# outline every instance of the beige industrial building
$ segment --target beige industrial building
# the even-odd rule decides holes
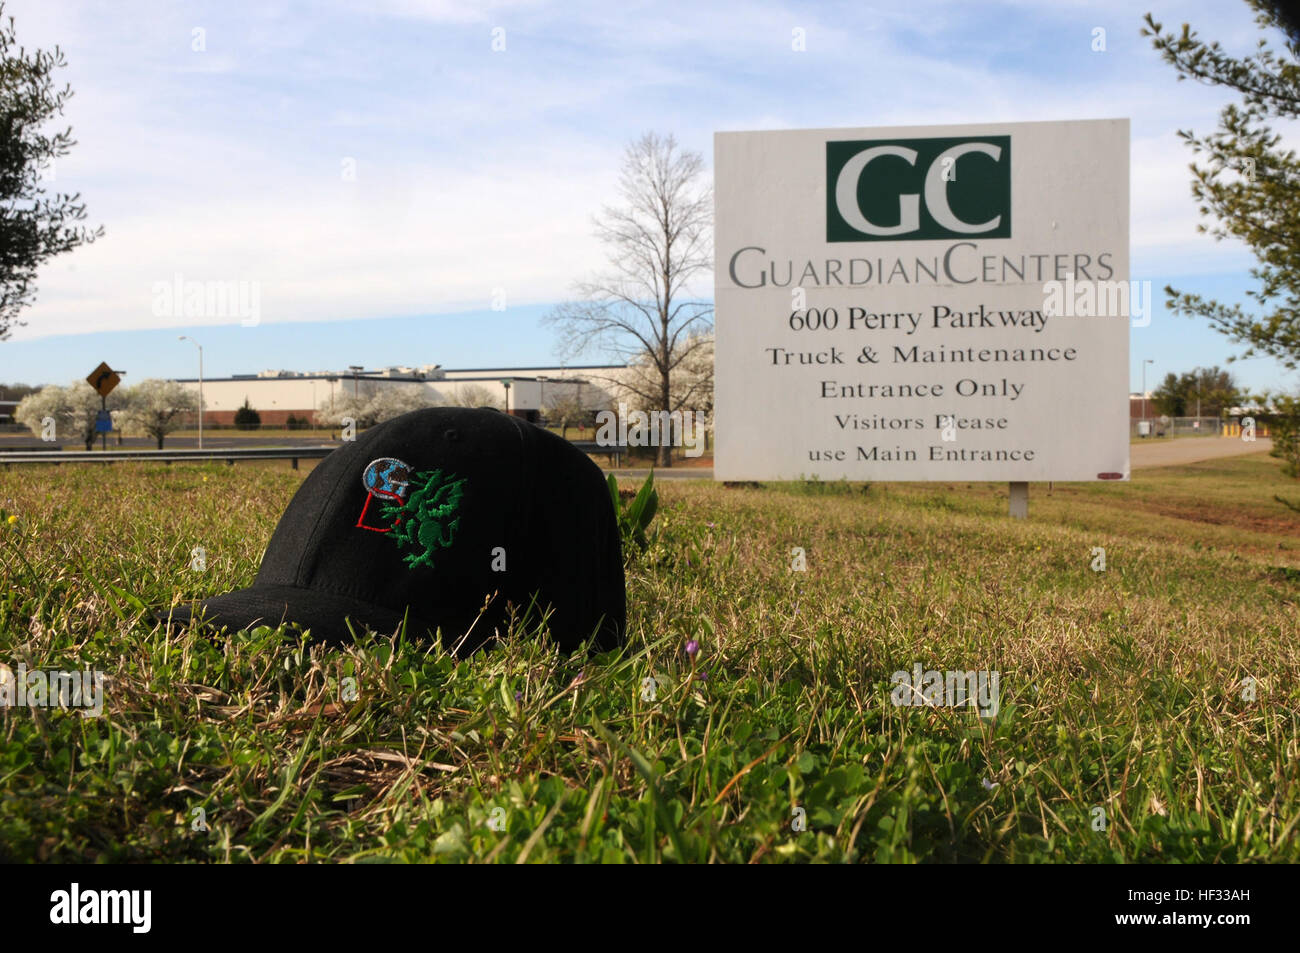
[[[429,403],[439,405],[456,404],[483,397],[517,416],[536,421],[540,411],[562,396],[576,398],[584,409],[595,411],[610,408],[617,385],[610,383],[626,370],[626,365],[584,365],[580,366],[447,369],[437,365],[399,366],[370,370],[355,367],[340,371],[300,372],[277,370],[202,381],[205,424],[219,426],[233,424],[235,412],[246,403],[259,414],[263,426],[283,426],[291,416],[314,423],[317,410],[329,409],[342,393],[373,394],[378,387],[421,388]],[[179,379],[179,383],[199,391],[199,379]]]

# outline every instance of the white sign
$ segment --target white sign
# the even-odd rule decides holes
[[[925,127],[721,133],[715,135],[716,269],[716,480],[793,479],[1016,481],[1127,479],[1129,474],[1128,325],[1149,322],[1148,295],[1129,284],[1129,138],[1128,119]]]

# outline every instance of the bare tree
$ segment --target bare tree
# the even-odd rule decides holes
[[[452,406],[473,408],[490,407],[500,409],[504,407],[502,398],[493,391],[482,385],[470,383],[457,386],[452,395]]]
[[[609,270],[575,285],[575,300],[561,304],[543,319],[560,330],[560,352],[572,357],[594,347],[630,365],[630,372],[621,379],[604,378],[635,395],[647,410],[672,412],[691,399],[673,386],[674,374],[702,345],[711,326],[712,304],[692,296],[692,280],[711,271],[712,189],[700,180],[705,167],[700,154],[679,149],[674,137],[647,133],[628,147],[622,165],[618,206],[605,206],[595,219],[596,235],[608,248]],[[670,446],[659,447],[658,466],[671,466]]]
[[[576,392],[557,387],[552,395],[548,393],[542,411],[548,423],[557,423],[561,428],[563,438],[567,439],[567,430],[585,418],[586,412]]]

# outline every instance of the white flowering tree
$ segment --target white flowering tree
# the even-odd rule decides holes
[[[409,412],[433,406],[434,402],[424,386],[415,386],[398,384],[379,388],[367,406],[370,425],[377,424]]]
[[[39,435],[43,435],[46,420],[53,420],[56,439],[61,436],[75,436],[90,450],[96,437],[95,424],[97,415],[101,408],[101,396],[84,381],[77,381],[66,387],[50,385],[22,399],[15,412],[15,420]],[[121,390],[117,390],[108,395],[107,406],[110,411],[121,409],[126,401]]]
[[[434,401],[424,387],[396,384],[385,386],[371,386],[366,392],[356,393],[345,392],[335,397],[332,408],[327,401],[318,410],[315,416],[317,422],[333,426],[344,426],[349,419],[359,428],[366,428],[409,412],[434,405]]]
[[[159,450],[163,449],[166,435],[181,427],[188,415],[198,412],[199,404],[196,393],[175,381],[148,379],[128,389],[125,395],[125,418],[128,425],[147,434],[155,439]]]

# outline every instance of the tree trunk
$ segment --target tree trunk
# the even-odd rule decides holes
[[[671,411],[671,382],[669,368],[670,355],[668,346],[669,336],[669,324],[668,317],[671,300],[666,294],[660,311],[661,336],[658,342],[659,348],[659,358],[658,367],[660,379],[659,409],[666,413]],[[672,464],[671,428],[666,436],[660,426],[657,466],[671,468]],[[669,287],[667,272],[663,276],[665,288]]]
[[[157,442],[157,449],[162,451],[164,443],[164,434],[159,432],[156,436]]]
[[[666,434],[661,426],[659,435],[658,466],[668,468],[672,468],[672,458],[671,427]],[[671,411],[670,387],[668,373],[663,373],[661,378],[660,409],[666,413]],[[660,421],[668,419],[662,417]]]

